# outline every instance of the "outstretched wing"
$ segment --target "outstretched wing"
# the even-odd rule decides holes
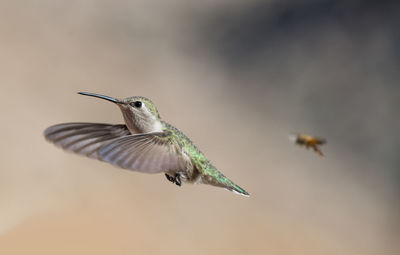
[[[148,173],[153,173],[166,172],[169,170],[176,170],[174,171],[184,170],[189,161],[185,159],[180,151],[179,146],[170,132],[167,131],[163,132],[158,132],[130,135],[116,139],[102,146],[98,151],[98,155],[99,159],[105,161],[122,168]]]
[[[116,125],[96,123],[65,123],[52,126],[45,130],[44,135],[47,140],[64,149],[70,151],[93,158],[98,158],[97,150],[103,145],[114,139],[125,136],[130,135],[129,131],[125,125]]]

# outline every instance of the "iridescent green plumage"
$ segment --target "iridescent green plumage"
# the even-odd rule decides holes
[[[220,172],[216,167],[211,164],[211,163],[192,141],[184,134],[178,129],[165,121],[161,121],[163,125],[163,131],[170,131],[173,138],[172,140],[178,144],[181,148],[191,159],[196,170],[199,172],[202,179],[202,182],[216,186],[223,187],[235,192],[246,196],[250,195],[246,191],[234,183]]]

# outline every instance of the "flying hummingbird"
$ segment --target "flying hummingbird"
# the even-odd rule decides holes
[[[162,120],[155,105],[147,98],[139,96],[135,96],[122,99],[86,92],[78,92],[78,94],[100,98],[114,103],[121,109],[125,124],[79,123],[65,123],[52,126],[45,130],[44,135],[47,140],[68,151],[104,161],[121,168],[147,173],[157,173],[164,172],[167,179],[176,185],[181,186],[182,181],[190,183],[202,183],[224,188],[244,196],[250,196],[247,192],[227,178],[215,167],[186,135],[170,124]]]

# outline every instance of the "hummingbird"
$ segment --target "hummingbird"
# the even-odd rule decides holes
[[[85,92],[78,92],[78,94],[104,99],[117,105],[121,110],[125,124],[83,123],[82,122],[57,124],[46,129],[43,134],[47,140],[68,151],[107,162],[117,167],[150,174],[164,173],[168,181],[180,186],[182,182],[191,183],[202,183],[224,188],[241,195],[250,196],[247,192],[225,176],[213,165],[190,139],[177,128],[162,120],[156,107],[150,99],[140,96],[136,96],[119,99],[103,95]]]
[[[311,147],[318,155],[323,156],[325,156],[324,155],[320,149],[319,146],[326,144],[326,140],[322,138],[317,137],[305,134],[294,134],[289,136],[289,139],[294,142],[298,145],[300,146],[304,146],[308,149]]]

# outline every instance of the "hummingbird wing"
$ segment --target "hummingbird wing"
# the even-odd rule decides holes
[[[171,132],[167,131],[162,132],[157,132],[137,134],[127,136],[116,139],[104,145],[99,149],[98,154],[99,159],[107,162],[119,167],[136,171],[148,173],[153,173],[166,172],[169,170],[181,170],[185,169],[187,162],[180,152],[179,147]]]
[[[47,140],[64,149],[70,151],[93,158],[98,158],[97,151],[101,146],[113,139],[131,134],[125,125],[117,125],[97,123],[65,123],[52,126],[46,129],[44,135]]]

